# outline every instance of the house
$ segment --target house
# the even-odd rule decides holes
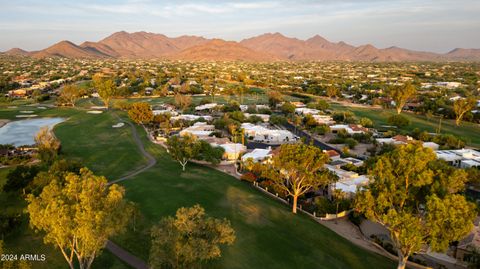
[[[336,124],[330,126],[331,131],[334,133],[338,132],[340,130],[344,130],[349,134],[351,135],[356,134],[362,134],[368,132],[368,129],[360,125],[352,124],[347,125],[345,124]]]
[[[331,160],[335,160],[339,159],[341,155],[337,151],[333,150],[323,150],[323,152],[327,154]]]
[[[183,120],[188,121],[193,121],[198,120],[202,118],[205,120],[209,121],[212,120],[212,116],[208,116],[208,115],[201,116],[190,114],[180,114],[182,115],[175,116],[170,118],[171,121]]]
[[[332,125],[336,123],[335,122],[331,116],[327,115],[312,115],[312,116],[318,124]]]
[[[461,168],[480,167],[480,151],[475,150],[471,149],[460,149],[458,150],[439,150],[435,151],[438,159],[444,160],[453,166]]]
[[[179,134],[182,136],[187,135],[187,134],[192,135],[198,138],[201,137],[207,137],[211,135],[215,130],[215,129],[214,125],[210,125],[204,122],[196,122],[195,124],[182,130]]]
[[[347,157],[349,158],[338,158],[333,160],[328,164],[337,168],[340,168],[345,165],[350,164],[351,164],[358,167],[363,165],[364,162],[363,161],[352,157]]]
[[[243,162],[247,161],[248,159],[252,159],[253,162],[261,162],[268,159],[272,157],[272,151],[270,147],[266,149],[261,149],[257,148],[252,151],[245,154],[241,158]]]
[[[297,108],[303,108],[307,106],[302,102],[296,101],[295,102],[291,102],[291,104],[292,104]]]
[[[225,150],[223,158],[224,159],[228,161],[234,161],[238,159],[240,155],[242,155],[247,150],[245,145],[238,143],[225,143],[227,144],[223,144],[217,145],[223,148]]]
[[[207,104],[196,106],[195,109],[197,111],[211,110],[217,106],[217,103],[207,103]]]
[[[263,122],[269,122],[270,118],[270,115],[268,114],[256,114],[244,113],[245,117],[248,118],[251,116],[256,116],[262,119]]]
[[[294,134],[287,130],[272,130],[268,129],[260,132],[256,132],[255,137],[254,135],[253,141],[259,143],[263,143],[271,145],[280,145],[280,144],[296,142],[298,139],[298,137],[294,135]]]
[[[257,132],[261,132],[269,130],[269,129],[260,125],[256,125],[251,123],[242,123],[241,126],[242,129],[244,129],[244,133],[248,136],[250,137],[254,137],[255,136]]]
[[[390,138],[379,138],[375,139],[381,144],[387,144],[402,145],[415,141],[412,137],[408,136],[398,135],[395,136]]]
[[[336,175],[340,179],[335,183],[330,185],[331,191],[338,189],[350,195],[354,195],[356,193],[357,189],[368,184],[369,178],[364,175],[360,175],[357,173],[337,168],[331,165],[325,165],[325,167]]]
[[[308,114],[312,115],[316,115],[320,113],[322,111],[315,109],[313,109],[305,107],[298,107],[300,108],[295,108],[295,113],[299,115],[308,115]]]
[[[433,150],[437,150],[439,149],[439,145],[437,143],[433,142],[424,142],[422,143],[423,147],[429,148]]]

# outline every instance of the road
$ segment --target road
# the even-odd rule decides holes
[[[293,125],[287,122],[282,125],[284,127],[296,135],[300,137],[304,137],[306,140],[306,142],[308,145],[313,138],[313,144],[317,147],[323,150],[333,150],[341,154],[342,154],[342,152],[335,148],[318,140],[314,138],[309,134],[304,131],[297,128]]]

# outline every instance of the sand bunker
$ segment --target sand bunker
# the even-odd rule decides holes
[[[103,111],[97,110],[89,110],[91,111],[87,111],[87,113],[92,114],[99,114],[103,113]]]
[[[39,116],[35,114],[31,114],[29,115],[16,115],[16,118],[31,118]]]
[[[91,106],[90,109],[97,110],[102,110],[107,108],[104,106]]]
[[[114,128],[120,128],[124,126],[125,124],[122,122],[120,122],[114,125],[111,126]]]

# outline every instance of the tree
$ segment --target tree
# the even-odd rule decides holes
[[[8,173],[6,177],[7,181],[3,187],[3,191],[8,192],[18,191],[19,190],[24,189],[33,181],[35,177],[39,172],[39,166],[25,166],[21,165],[16,167]]]
[[[338,215],[338,211],[340,203],[342,200],[346,199],[347,195],[347,194],[340,189],[335,189],[333,193],[333,196],[336,202],[336,218]]]
[[[138,124],[147,124],[151,122],[153,120],[154,116],[151,108],[149,104],[145,102],[137,102],[139,103],[135,103],[128,109],[128,114],[131,120],[132,120]]]
[[[475,106],[477,102],[474,98],[469,98],[465,99],[459,99],[454,102],[453,106],[456,117],[455,120],[456,125],[459,126],[464,115],[466,113],[472,110]]]
[[[77,100],[81,97],[82,93],[80,89],[76,86],[71,84],[66,84],[62,89],[60,93],[59,100],[61,104],[70,105],[75,108],[75,104]]]
[[[223,156],[225,151],[222,147],[214,147],[207,142],[203,140],[199,140],[195,143],[197,143],[196,147],[198,147],[198,152],[196,157],[195,155],[195,159],[199,160],[203,160],[210,163],[215,165],[219,164]]]
[[[327,155],[320,149],[314,146],[301,143],[299,144],[283,144],[280,148],[279,154],[273,157],[271,163],[265,164],[262,175],[272,181],[273,185],[277,187],[293,198],[293,205],[292,212],[296,213],[298,197],[309,191],[315,190],[321,186],[327,185],[331,179],[330,174],[323,170],[323,166],[329,159]]]
[[[180,163],[182,167],[182,171],[185,171],[186,164],[192,159],[196,158],[198,154],[198,146],[196,146],[196,137],[189,135],[182,136],[172,136],[168,138],[166,143],[168,151],[173,158]]]
[[[395,86],[390,89],[390,94],[395,104],[397,114],[400,114],[408,99],[416,93],[416,88],[409,81],[402,86]]]
[[[98,94],[104,103],[107,109],[109,108],[109,104],[112,97],[116,95],[117,88],[115,83],[113,79],[112,78],[104,77],[102,74],[98,73],[92,77],[94,87],[96,88]]]
[[[270,107],[274,108],[280,103],[284,100],[282,95],[280,92],[271,90],[273,91],[268,91],[267,96],[268,94],[268,100]]]
[[[86,168],[82,168],[79,175],[72,173],[65,176],[63,184],[55,180],[45,187],[39,196],[29,195],[27,199],[28,203],[27,210],[30,216],[30,224],[33,229],[45,233],[44,242],[52,244],[59,248],[71,269],[75,268],[75,255],[80,269],[89,269],[95,257],[99,255],[101,251],[105,246],[109,237],[116,235],[123,231],[128,223],[129,219],[130,206],[123,198],[125,193],[124,188],[116,184],[109,185],[105,177],[95,175]]]
[[[221,256],[221,252],[220,245],[232,245],[236,238],[235,233],[229,221],[225,219],[217,219],[209,217],[205,214],[205,210],[199,205],[188,208],[183,207],[177,210],[175,217],[166,217],[161,220],[160,223],[152,228],[152,244],[149,261],[151,268],[195,268],[203,262],[217,258]]]
[[[333,85],[326,87],[326,93],[329,98],[333,98],[337,96],[338,96],[339,92],[339,90],[335,87]]]
[[[51,164],[47,171],[40,171],[33,179],[28,185],[28,191],[35,195],[39,195],[44,187],[54,180],[57,180],[58,182],[62,182],[67,174],[72,173],[79,174],[80,170],[82,166],[80,162],[69,160],[61,159],[57,160]]]
[[[39,159],[48,164],[52,163],[57,157],[61,145],[59,140],[55,136],[50,128],[47,126],[41,128],[34,138],[37,148]]]
[[[282,112],[285,114],[290,114],[295,113],[295,108],[297,108],[293,104],[289,102],[285,102],[281,107]]]
[[[184,110],[190,106],[191,102],[191,97],[187,95],[183,95],[179,93],[177,93],[174,98],[175,104],[177,107],[182,109],[183,110]]]
[[[404,269],[408,258],[412,254],[421,250],[422,246],[427,245],[434,251],[440,251],[446,249],[449,243],[462,238],[471,231],[476,214],[474,204],[467,202],[465,197],[457,192],[464,191],[464,183],[467,177],[464,171],[458,170],[454,173],[450,170],[443,168],[437,164],[436,155],[431,149],[425,148],[418,142],[397,147],[392,151],[381,156],[369,172],[371,183],[362,190],[357,193],[355,208],[369,219],[381,224],[390,231],[390,236],[398,255],[398,268]]]

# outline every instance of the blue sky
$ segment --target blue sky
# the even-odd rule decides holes
[[[128,32],[144,31],[164,34],[168,36],[191,35],[201,35],[209,38],[217,37],[229,40],[238,40],[268,32],[280,32],[287,36],[303,39],[318,34],[334,42],[343,41],[355,45],[370,43],[380,48],[396,46],[412,49],[445,52],[457,47],[470,48],[480,48],[480,0],[474,0],[347,0],[288,1],[280,0],[236,1],[199,1],[107,0],[94,1],[90,0],[63,1],[47,0],[42,1],[8,0],[0,0],[0,51],[15,47],[31,50],[41,49],[61,40],[69,40],[78,44],[84,41],[98,41],[114,32],[124,30]]]

